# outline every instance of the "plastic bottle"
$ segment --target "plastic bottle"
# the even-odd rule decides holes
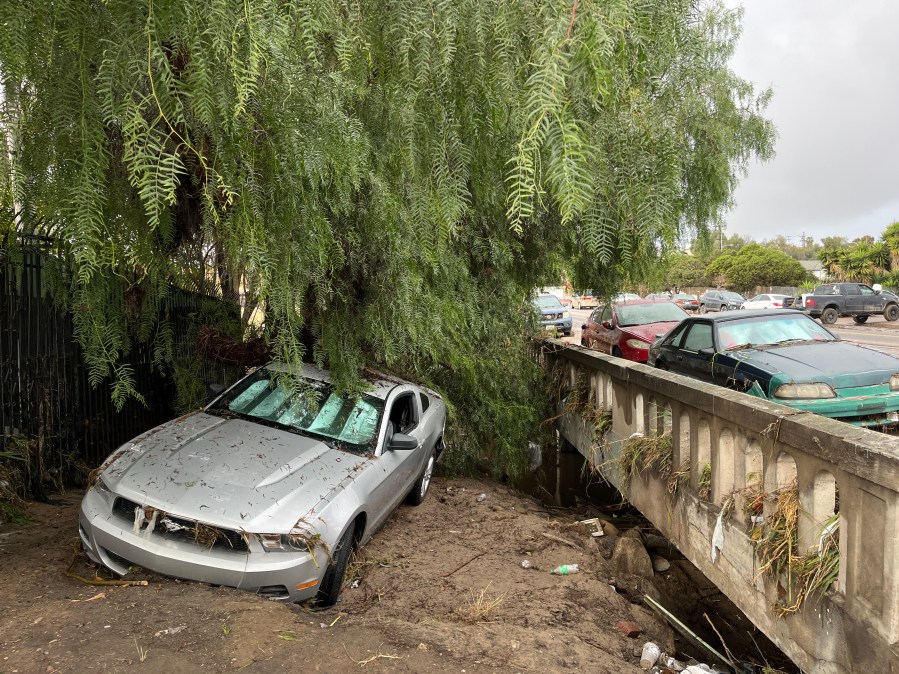
[[[579,570],[578,564],[571,564],[569,565],[561,565],[551,570],[550,573],[556,575],[568,575],[580,572]]]
[[[640,665],[643,669],[648,669],[652,667],[660,657],[660,649],[654,642],[646,642],[643,647],[641,656]]]

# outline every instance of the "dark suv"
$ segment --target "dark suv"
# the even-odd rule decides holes
[[[735,310],[740,308],[745,299],[742,295],[734,292],[723,290],[710,290],[701,296],[699,302],[699,313],[705,313],[711,311],[718,311]]]

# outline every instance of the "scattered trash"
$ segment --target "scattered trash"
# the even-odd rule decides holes
[[[106,598],[106,592],[101,592],[87,599],[75,599],[70,601],[74,603],[79,602],[88,602]]]
[[[599,518],[592,518],[590,519],[582,520],[577,523],[589,527],[593,527],[595,530],[591,532],[591,536],[596,537],[601,537],[605,535],[601,524]]]
[[[648,669],[652,667],[659,658],[661,654],[659,646],[652,642],[646,642],[643,647],[640,662],[640,666],[644,669]]]
[[[187,625],[183,624],[176,627],[166,629],[158,631],[154,634],[154,637],[160,637],[166,635],[172,635],[177,634],[187,628]]]
[[[637,638],[642,632],[642,628],[634,622],[628,621],[619,621],[616,625],[616,627],[621,633],[630,638]]]
[[[711,560],[713,564],[716,563],[719,553],[723,550],[724,542],[723,516],[726,511],[723,507],[718,516],[715,527],[713,531],[711,542]]]
[[[523,559],[520,564],[521,568],[528,569],[539,570],[537,565],[529,559]]]
[[[487,496],[485,493],[481,493],[477,498],[477,502],[483,502],[485,499],[486,501]]]
[[[358,578],[354,580],[351,585],[351,589],[355,589],[359,587],[360,583],[360,578],[359,580]]]
[[[558,566],[550,571],[551,574],[556,575],[568,575],[578,573],[580,572],[578,564],[572,564],[570,565],[562,565]]]

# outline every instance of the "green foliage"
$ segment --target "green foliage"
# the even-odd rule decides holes
[[[838,281],[847,282],[857,282],[869,284],[884,279],[890,270],[891,266],[891,251],[886,242],[872,242],[865,240],[859,240],[854,243],[838,249],[823,249],[819,252],[818,257],[830,277]]]
[[[540,415],[534,395],[537,372],[523,334],[522,307],[531,288],[569,258],[579,287],[607,288],[659,261],[684,229],[703,231],[726,209],[739,174],[753,157],[770,157],[774,132],[761,114],[769,100],[727,67],[739,32],[740,13],[712,2],[627,0],[523,3],[510,0],[397,1],[265,0],[237,4],[228,0],[36,0],[0,3],[0,73],[15,108],[3,113],[17,148],[15,171],[26,210],[51,214],[72,249],[70,304],[94,383],[112,376],[114,400],[140,395],[125,357],[134,331],[120,308],[127,298],[145,340],[161,336],[160,360],[176,357],[165,335],[168,287],[196,288],[213,268],[223,293],[237,286],[224,270],[241,270],[251,297],[265,307],[266,335],[278,359],[328,362],[340,388],[359,391],[363,365],[376,364],[433,384],[454,404],[456,452],[488,451],[500,462],[522,454]]]
[[[676,286],[680,288],[707,286],[715,285],[707,271],[709,261],[699,256],[679,253],[671,256],[668,260],[668,269],[664,286],[667,288]]]
[[[752,243],[745,246],[735,253],[722,255],[709,265],[708,272],[714,275],[720,274],[725,277],[727,286],[739,292],[749,291],[758,286],[769,286],[773,285],[790,286],[798,285],[806,279],[806,272],[797,260],[778,250]]]

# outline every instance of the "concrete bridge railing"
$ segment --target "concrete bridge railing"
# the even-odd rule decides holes
[[[555,368],[565,390],[576,390],[585,398],[580,406],[567,405],[559,426],[562,433],[618,489],[804,671],[815,674],[844,672],[899,673],[899,440],[830,419],[797,411],[736,392],[557,342],[549,342],[544,352],[545,366]],[[752,520],[745,507],[754,493],[771,495],[795,483],[799,502],[797,553],[817,550],[825,526],[838,511],[839,578],[823,596],[808,597],[798,610],[780,617],[775,609],[792,590],[790,574],[763,574],[752,534],[760,519]],[[651,470],[626,478],[618,462],[631,437],[638,433],[646,437],[671,435],[671,465],[686,469],[673,495],[671,482]],[[599,409],[611,414],[611,426],[601,439],[594,429]],[[713,560],[712,542],[717,524],[724,540]],[[763,514],[767,522],[774,516],[775,501],[765,498]]]

